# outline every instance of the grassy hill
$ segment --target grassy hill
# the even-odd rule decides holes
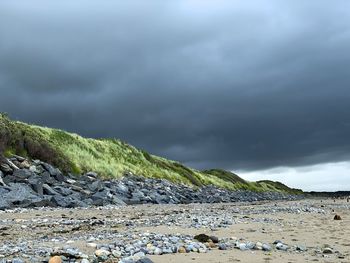
[[[221,170],[208,170],[203,172],[193,169],[187,167],[178,162],[165,159],[145,152],[117,139],[98,139],[84,138],[76,134],[70,133],[60,130],[37,126],[10,120],[5,114],[0,114],[0,153],[5,156],[10,156],[16,154],[42,160],[58,167],[65,172],[71,172],[78,174],[90,171],[96,171],[101,177],[112,178],[120,177],[127,171],[147,177],[162,178],[175,182],[198,186],[211,184],[230,189],[245,189],[257,191],[280,191],[294,193],[300,193],[296,190],[288,187],[280,183],[267,181],[255,182],[248,182],[233,173]]]

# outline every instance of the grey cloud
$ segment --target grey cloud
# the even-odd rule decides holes
[[[349,4],[346,0],[335,6],[326,1],[270,1],[264,5],[258,1],[243,3],[224,1],[214,5],[211,1],[153,1],[145,3],[135,2],[72,2],[65,1],[53,4],[32,0],[24,3],[5,1],[0,4],[0,110],[9,112],[12,117],[44,125],[66,129],[93,137],[117,137],[156,154],[181,161],[198,168],[216,167],[251,170],[280,166],[296,166],[349,159],[349,145],[350,119],[348,107],[350,77],[348,73],[350,58],[348,48],[350,41]]]

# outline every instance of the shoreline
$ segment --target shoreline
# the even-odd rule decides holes
[[[346,200],[316,199],[305,199],[300,201],[265,201],[250,203],[163,205],[112,206],[91,208],[22,209],[0,213],[0,245],[0,255],[7,259],[22,258],[23,262],[38,262],[40,254],[40,260],[48,260],[51,255],[59,255],[64,259],[75,253],[75,260],[80,263],[86,256],[91,263],[96,251],[114,246],[109,252],[108,259],[127,258],[127,247],[118,250],[117,242],[131,245],[142,240],[153,244],[157,238],[164,239],[156,241],[165,249],[164,240],[173,239],[179,240],[177,245],[183,244],[183,239],[196,245],[193,235],[203,234],[212,235],[221,240],[215,246],[226,244],[226,251],[208,247],[200,253],[196,252],[186,253],[161,253],[164,255],[144,255],[156,263],[167,262],[236,262],[291,262],[301,262],[312,261],[331,262],[349,259],[350,240],[344,234],[350,230],[350,207]],[[242,244],[251,244],[266,243],[271,247],[271,251],[264,251],[254,248],[244,249]],[[285,251],[278,250],[274,243],[278,239],[289,248]],[[332,254],[323,254],[326,244],[330,247]],[[337,212],[343,219],[339,221],[332,220]],[[16,246],[18,251],[9,255],[9,251],[16,251]]]

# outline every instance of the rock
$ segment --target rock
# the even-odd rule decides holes
[[[89,191],[96,192],[103,190],[104,187],[103,186],[101,181],[95,180],[97,181],[95,181],[92,183],[88,185],[88,188],[91,190]]]
[[[129,190],[127,186],[121,183],[119,183],[116,187],[116,191],[123,194],[128,194]]]
[[[69,178],[65,180],[67,181],[66,182],[70,184],[75,184],[77,181]]]
[[[97,173],[93,172],[89,172],[84,175],[92,178],[97,178],[98,177]]]
[[[263,244],[261,242],[257,242],[255,245],[254,249],[259,250],[263,250]]]
[[[227,248],[226,244],[219,244],[218,247],[219,250],[227,250]]]
[[[182,246],[178,248],[177,252],[180,253],[187,253],[186,249]]]
[[[82,201],[78,200],[77,198],[72,195],[70,196],[55,195],[53,196],[52,197],[52,204],[54,204],[56,206],[69,208],[78,207],[85,207],[88,205]]]
[[[0,192],[4,194],[0,204],[0,209],[5,209],[13,207],[29,207],[42,206],[77,207],[112,205],[116,205],[156,203],[162,204],[232,202],[239,201],[265,200],[276,199],[287,199],[292,197],[279,193],[257,193],[246,191],[231,191],[212,186],[206,186],[196,189],[187,186],[174,184],[166,180],[158,179],[152,179],[136,176],[130,173],[123,178],[117,181],[113,180],[105,181],[98,179],[97,174],[92,172],[86,174],[79,177],[71,174],[65,176],[55,167],[49,164],[36,160],[31,161],[13,157],[11,160],[5,159],[1,163],[0,186],[2,189]],[[217,222],[211,218],[212,222],[198,221],[193,220],[192,226],[197,228],[208,225],[213,230],[233,224],[233,219],[227,219]],[[216,244],[219,243],[218,237],[202,234],[197,236],[199,242],[208,243],[208,247],[213,247],[210,241]],[[175,250],[171,247],[163,248],[166,250]],[[16,197],[15,189],[19,189],[19,193]],[[173,242],[174,245],[182,245]],[[194,248],[197,252],[199,247]],[[251,244],[247,244],[249,249]]]
[[[215,236],[210,236],[210,238],[213,242],[214,243],[219,243],[219,238]]]
[[[13,260],[12,258],[12,263],[24,263],[26,262],[19,258],[14,258]]]
[[[50,258],[49,263],[62,263],[62,260],[60,256],[54,256]]]
[[[340,215],[337,214],[334,216],[334,220],[342,220],[342,219]]]
[[[48,185],[47,184],[43,184],[42,187],[45,194],[50,195],[59,195],[59,193],[57,192]]]
[[[200,234],[195,236],[194,235],[194,239],[198,240],[199,242],[204,243],[209,242],[211,240],[210,236],[209,236],[205,234]]]
[[[99,259],[103,259],[106,260],[109,256],[111,253],[108,251],[104,249],[99,249],[95,251],[96,258],[97,256]]]
[[[22,161],[24,162],[19,163],[18,167],[22,169],[29,169],[29,171],[31,166],[30,163],[26,160]]]
[[[250,249],[248,248],[246,243],[240,243],[238,246],[239,249],[243,251]]]
[[[160,248],[156,247],[153,252],[154,252],[154,255],[162,255],[163,254],[163,250]]]
[[[3,180],[3,176],[4,176],[2,171],[0,169],[0,185],[2,186],[6,186],[5,182]]]
[[[21,179],[27,179],[32,176],[32,172],[30,170],[26,169],[17,169],[19,170],[15,170],[13,173],[13,176],[18,178]]]
[[[93,248],[97,248],[97,244],[95,243],[89,242],[91,243],[87,243],[87,246]]]
[[[43,186],[43,182],[41,178],[33,177],[34,178],[29,178],[28,181],[31,186],[33,190],[41,196],[43,196],[44,192]]]
[[[250,250],[255,248],[256,244],[252,242],[247,242],[246,245],[246,247]]]
[[[7,164],[4,163],[0,165],[0,170],[6,174],[9,174],[13,172],[12,168]]]
[[[41,163],[41,164],[46,171],[53,177],[58,181],[60,182],[64,182],[65,180],[65,178],[61,171],[57,168],[55,168],[49,164],[42,162]]]
[[[262,250],[265,251],[271,251],[271,246],[267,244],[264,243],[262,246]]]
[[[279,244],[277,243],[282,243],[283,245],[283,242],[279,240],[276,240],[272,243],[275,245]]]
[[[283,251],[287,251],[289,247],[286,245],[280,242],[276,244],[276,249],[279,250]]]
[[[122,252],[121,251],[113,250],[112,249],[112,253],[111,251],[113,257],[118,258],[120,258],[122,256]]]
[[[9,166],[10,166],[12,170],[18,170],[19,168],[11,161],[7,159],[6,161]]]
[[[307,250],[306,246],[301,245],[297,245],[296,247],[296,251],[301,251],[302,252],[307,251]]]
[[[332,254],[333,252],[332,248],[328,247],[325,247],[323,250],[323,254]]]
[[[22,162],[26,160],[26,158],[16,155],[12,155],[12,158],[15,158],[17,161]]]
[[[36,203],[38,203],[43,200],[43,199],[36,195],[34,191],[27,185],[22,183],[10,183],[9,186],[11,190],[11,191],[5,194],[2,198],[13,204],[15,206],[21,206],[26,207],[31,206],[35,206]]]
[[[207,247],[212,248],[216,248],[216,244],[212,241],[210,240],[209,242],[205,243]]]
[[[1,198],[0,201],[0,210],[4,210],[9,209],[12,207],[12,204],[3,198]],[[2,192],[3,189],[0,188],[0,192]],[[0,196],[2,196],[1,194]]]
[[[148,258],[144,258],[137,260],[136,263],[155,263],[153,261]]]

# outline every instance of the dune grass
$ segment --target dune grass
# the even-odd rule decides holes
[[[235,174],[221,170],[210,170],[202,172],[185,166],[178,162],[165,159],[145,152],[117,139],[98,139],[84,138],[77,134],[70,133],[60,130],[37,126],[10,120],[5,114],[0,114],[0,153],[6,156],[10,156],[16,154],[42,160],[58,167],[65,172],[71,172],[77,174],[93,171],[97,172],[101,177],[108,178],[117,178],[123,176],[124,172],[129,172],[147,177],[167,179],[174,182],[197,186],[207,185],[211,184],[228,189],[245,189],[255,191],[277,191],[290,192],[289,188],[281,184],[265,182],[247,182]]]

